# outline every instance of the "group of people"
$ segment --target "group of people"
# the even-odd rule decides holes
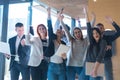
[[[30,80],[30,74],[32,79],[33,80],[75,80],[77,73],[78,79],[79,80],[102,80],[102,77],[101,77],[97,75],[97,71],[101,63],[104,63],[105,67],[105,74],[106,80],[113,80],[112,65],[111,56],[112,58],[112,53],[111,49],[112,45],[112,42],[120,36],[120,29],[118,25],[109,17],[107,17],[107,20],[115,27],[116,31],[114,35],[109,36],[104,34],[105,30],[104,29],[104,25],[100,23],[96,25],[97,27],[92,26],[95,24],[90,23],[90,21],[88,17],[87,10],[85,12],[86,17],[87,21],[87,36],[85,39],[83,36],[82,31],[80,27],[76,27],[72,30],[73,34],[71,35],[69,31],[69,27],[63,22],[64,17],[62,13],[63,13],[63,10],[59,11],[57,15],[57,19],[56,23],[58,23],[54,28],[57,30],[53,31],[51,15],[51,10],[49,7],[47,10],[48,14],[47,23],[48,31],[44,24],[39,24],[37,27],[37,32],[38,36],[36,37],[33,36],[33,32],[29,31],[27,35],[24,35],[24,25],[21,23],[16,23],[15,28],[17,35],[9,39],[9,42],[11,55],[9,56],[6,55],[6,57],[11,58],[10,66],[10,70],[11,80],[19,80],[19,76],[20,72],[22,76],[22,80]],[[67,45],[68,45],[69,42],[70,47],[70,51],[67,53],[61,53],[61,56],[55,55],[60,45],[60,44]],[[85,73],[86,67],[85,68],[87,62],[90,62],[95,63],[90,75],[86,75]],[[48,37],[47,39],[47,35],[48,33]],[[61,24],[61,26],[58,25]],[[95,15],[94,18],[95,20]]]

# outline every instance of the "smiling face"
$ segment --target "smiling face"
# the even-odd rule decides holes
[[[40,24],[39,26],[38,24],[37,30],[37,34],[41,37],[47,37],[47,31],[46,27],[42,24]]]
[[[80,29],[79,28],[75,28],[73,32],[74,34],[75,39],[79,39],[78,40],[82,39],[82,33]]]
[[[96,42],[98,42],[100,38],[100,34],[97,32],[98,31],[94,29],[93,32],[93,38],[94,38]]]
[[[41,35],[46,33],[47,32],[45,27],[41,26],[39,26],[38,31]]]

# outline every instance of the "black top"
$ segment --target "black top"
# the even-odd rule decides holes
[[[101,38],[98,43],[95,43],[92,38],[92,31],[91,24],[89,23],[87,23],[87,32],[90,44],[89,44],[86,57],[86,61],[89,62],[96,62],[96,61],[100,63],[103,61],[105,53],[105,48],[107,43],[106,42],[106,41]]]
[[[112,24],[116,30],[118,32],[113,33],[115,34],[109,35],[107,35],[105,34],[106,30],[103,34],[103,39],[106,40],[107,44],[107,45],[111,45],[112,47],[112,42],[117,39],[120,35],[120,29],[118,25],[114,22]],[[107,59],[107,58],[111,58],[112,56],[112,50],[110,49],[106,51],[105,56],[104,58]]]
[[[48,46],[48,40],[46,38],[45,40],[41,39],[42,43],[44,56],[45,56],[45,52]]]
[[[21,42],[18,47],[18,52],[17,50],[19,58],[20,61],[19,61],[22,66],[27,67],[28,67],[28,63],[30,55],[30,48],[31,50],[30,46],[25,45],[23,46],[22,46]],[[9,39],[10,51],[11,55],[16,55],[16,47],[15,47],[17,36],[15,36]],[[11,56],[10,66],[10,70],[11,68],[14,64],[15,60],[15,56]],[[21,40],[25,38],[25,35],[23,35],[23,38],[22,36]]]

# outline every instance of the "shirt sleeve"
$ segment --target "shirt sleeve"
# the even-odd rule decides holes
[[[98,54],[99,54],[96,59],[97,62],[101,63],[101,61],[103,61],[106,51],[105,48],[106,50],[106,45],[107,45],[105,40],[101,40],[100,44],[99,42],[100,46],[100,50]]]

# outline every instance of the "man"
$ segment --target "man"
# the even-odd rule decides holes
[[[26,46],[25,44],[25,40],[23,39],[25,39],[24,30],[24,25],[21,23],[16,23],[15,28],[16,33],[17,31],[17,35],[9,39],[10,50],[11,54],[10,69],[11,80],[18,80],[19,78],[20,72],[22,76],[22,80],[30,80],[30,73],[28,65],[27,66],[28,62],[30,53],[30,46]]]
[[[100,30],[103,36],[102,35],[103,39],[105,39],[107,42],[107,46],[106,53],[104,58],[105,68],[105,76],[106,80],[114,80],[113,75],[112,62],[112,58],[111,60],[112,56],[112,48],[111,50],[112,46],[112,42],[117,39],[120,35],[120,29],[118,25],[109,17],[107,17],[108,22],[112,24],[113,25],[117,32],[115,32],[115,33],[111,35],[107,35],[105,29],[104,30],[104,25],[101,23],[99,23],[96,25]]]

